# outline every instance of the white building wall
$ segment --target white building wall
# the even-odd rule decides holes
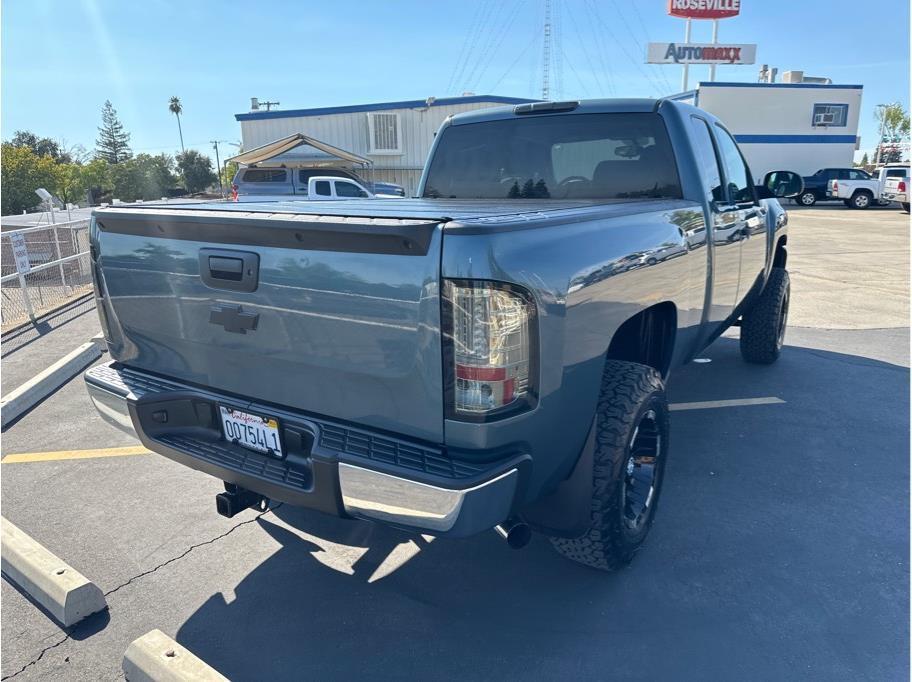
[[[784,169],[808,175],[823,167],[851,167],[855,152],[862,93],[861,87],[837,86],[819,86],[808,84],[739,84],[733,85],[700,83],[697,96],[697,106],[717,116],[736,137],[754,175],[758,179],[771,170]],[[813,126],[814,104],[848,104],[846,126]],[[765,136],[761,141],[756,136]]]
[[[489,102],[460,103],[399,109],[384,109],[376,113],[399,113],[399,129],[401,154],[370,154],[368,119],[369,112],[332,113],[323,115],[258,119],[240,121],[243,149],[249,150],[289,135],[300,132],[322,141],[370,159],[375,163],[368,179],[398,183],[404,187],[408,195],[414,194],[435,134],[444,120],[450,115],[505,104]]]

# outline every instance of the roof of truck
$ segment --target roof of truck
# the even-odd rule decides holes
[[[619,98],[615,99],[596,99],[573,101],[566,102],[570,105],[576,104],[572,109],[552,109],[554,114],[632,113],[643,113],[655,111],[661,100],[645,98]],[[508,106],[494,107],[474,110],[453,115],[449,120],[451,125],[457,125],[509,118],[514,116],[517,106],[525,106],[531,103],[525,103]],[[543,103],[553,106],[560,106],[561,102]],[[548,111],[541,111],[540,114],[548,114]],[[538,111],[531,115],[538,115]]]

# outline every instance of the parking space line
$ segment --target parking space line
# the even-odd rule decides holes
[[[3,464],[78,459],[128,456],[150,454],[149,450],[141,446],[126,446],[102,449],[74,450],[12,454],[6,455],[0,460]]]
[[[669,405],[669,411],[679,411],[730,407],[785,403],[785,401],[777,397],[760,397],[754,398],[708,401],[677,403],[673,403]]]

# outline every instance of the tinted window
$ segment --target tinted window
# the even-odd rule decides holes
[[[734,203],[753,202],[754,198],[750,175],[746,165],[734,140],[726,130],[717,125],[716,131],[721,160],[726,171],[729,199]]]
[[[908,173],[908,169],[904,168],[887,168],[885,177],[905,177]]]
[[[833,177],[837,179],[849,179],[849,169],[840,169],[835,172]]]
[[[273,182],[285,182],[286,171],[283,169],[249,169],[244,172],[243,182],[262,182],[266,183]]]
[[[813,118],[812,125],[816,127],[845,127],[847,123],[848,104],[832,104],[821,103],[813,105]]]
[[[720,202],[724,200],[721,177],[717,155],[707,122],[696,117],[692,117],[691,122],[693,127],[696,155],[701,167],[701,174],[704,179],[704,185],[713,200]]]
[[[862,171],[854,170],[849,170],[849,180],[867,180],[871,178],[866,172]]]
[[[315,185],[314,190],[315,194],[321,196],[331,196],[330,182],[325,180],[317,181],[313,184]]]
[[[348,177],[344,172],[333,169],[304,169],[299,171],[298,179],[300,183],[306,185],[311,177],[318,176],[327,177]]]
[[[651,113],[635,114],[594,114],[535,116],[450,126],[443,131],[431,161],[424,192],[425,197],[472,198],[596,198],[680,197],[681,193],[673,152],[661,116]]]
[[[336,190],[337,196],[346,197],[357,197],[362,198],[367,196],[366,192],[365,192],[352,183],[346,182],[336,182]]]

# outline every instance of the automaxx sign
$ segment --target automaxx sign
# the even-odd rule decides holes
[[[668,14],[677,17],[691,19],[719,19],[737,16],[740,12],[740,0],[668,0]]]
[[[756,44],[713,44],[691,43],[684,44],[674,43],[649,43],[647,49],[647,63],[662,64],[754,64],[756,56]]]

